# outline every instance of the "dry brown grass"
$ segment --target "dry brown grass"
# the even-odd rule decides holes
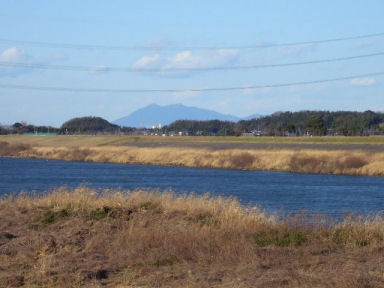
[[[269,170],[308,173],[339,174],[356,175],[384,176],[384,152],[378,152],[363,150],[337,150],[295,149],[229,149],[217,150],[205,148],[177,147],[158,147],[154,148],[113,145],[119,138],[110,136],[109,145],[105,142],[108,137],[68,137],[62,136],[70,142],[64,142],[62,146],[58,146],[60,142],[51,144],[55,146],[44,146],[50,143],[39,142],[32,144],[24,144],[12,136],[12,142],[0,141],[0,156],[24,157],[29,158],[44,158],[71,161],[105,162],[131,164],[142,164],[212,168],[259,170]],[[75,143],[85,143],[85,146],[67,146]],[[48,137],[48,141],[55,141],[60,138]],[[91,139],[95,139],[94,146],[90,146]]]
[[[141,164],[211,168],[262,170],[268,170],[309,173],[384,176],[384,153],[378,153],[363,151],[346,151],[302,150],[270,150],[266,149],[252,150],[237,149],[215,150],[200,148],[186,148],[174,147],[152,148],[117,146],[105,146],[101,147],[36,147],[18,152],[17,157],[44,158],[73,161],[105,162],[131,164]]]
[[[234,199],[216,198],[188,195],[177,196],[169,192],[149,191],[105,191],[100,195],[97,191],[86,188],[78,188],[72,191],[63,187],[49,194],[37,197],[28,196],[3,199],[0,203],[0,287],[206,287],[384,287],[384,219],[380,216],[368,218],[347,218],[341,223],[331,223],[319,216],[310,219],[302,215],[290,216],[281,221],[272,215],[267,215],[255,207],[243,207]]]
[[[28,144],[21,143],[13,144],[9,144],[9,143],[4,141],[0,141],[0,156],[15,156],[19,155],[20,152],[25,151],[31,148],[32,147]]]

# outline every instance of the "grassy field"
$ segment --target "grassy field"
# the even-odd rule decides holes
[[[384,152],[377,152],[358,150],[340,150],[334,151],[310,149],[232,149],[218,150],[202,148],[178,147],[139,147],[107,144],[105,137],[95,137],[91,147],[89,141],[94,137],[78,137],[71,141],[65,142],[50,143],[45,142],[33,143],[34,138],[25,145],[25,137],[18,138],[14,137],[11,142],[0,142],[0,156],[53,159],[59,160],[116,163],[125,164],[138,164],[211,168],[282,171],[305,173],[312,173],[358,175],[384,176]],[[57,141],[61,138],[52,137],[44,141]],[[74,146],[69,144],[80,143],[82,141],[88,141],[80,146]]]
[[[70,191],[64,187],[45,195],[9,197],[0,201],[0,287],[340,287],[384,287],[384,219],[379,216],[369,218],[349,217],[338,223],[332,223],[320,215],[309,219],[302,215],[292,215],[279,220],[274,215],[268,215],[256,207],[243,207],[235,199],[213,198],[206,196],[176,196],[169,192],[147,191],[104,191],[100,196],[96,190],[80,188]]]

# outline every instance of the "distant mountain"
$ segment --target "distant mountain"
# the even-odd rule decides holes
[[[149,127],[160,124],[163,126],[171,123],[177,120],[221,120],[237,122],[240,118],[232,115],[222,114],[211,110],[194,107],[191,107],[180,104],[175,104],[166,106],[162,106],[155,104],[150,105],[139,109],[125,117],[113,121],[113,123],[121,126],[138,127]]]

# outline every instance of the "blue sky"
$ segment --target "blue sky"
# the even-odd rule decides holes
[[[241,0],[237,1],[214,0],[206,1],[152,1],[84,0],[50,1],[2,0],[0,14],[0,39],[113,46],[146,46],[163,48],[144,50],[75,49],[59,47],[47,47],[0,41],[0,61],[55,65],[73,65],[94,67],[88,71],[64,71],[0,67],[0,84],[103,89],[184,89],[260,85],[317,80],[384,71],[384,56],[329,63],[250,70],[182,72],[167,72],[166,69],[191,67],[193,68],[285,63],[368,54],[384,51],[384,37],[318,44],[258,49],[219,48],[225,47],[269,44],[307,41],[354,36],[384,32],[384,1],[378,0],[300,1],[296,0],[256,1]],[[193,93],[189,91],[135,94],[90,93],[17,90],[0,87],[0,123],[9,124],[23,120],[29,123],[58,126],[72,117],[94,115],[113,121],[153,102],[162,105],[178,103],[215,110],[219,112],[241,116],[258,113],[269,114],[276,111],[323,110],[384,110],[384,75],[315,85],[262,89],[246,89],[235,91]],[[108,71],[108,67],[153,68],[163,71],[154,73],[133,73]],[[188,49],[196,46],[213,46],[219,49],[209,50]]]

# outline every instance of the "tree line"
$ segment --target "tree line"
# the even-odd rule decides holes
[[[131,134],[169,134],[182,132],[183,135],[195,135],[238,136],[246,134],[248,135],[269,136],[298,136],[311,135],[315,136],[330,135],[361,136],[384,133],[384,113],[370,111],[360,112],[340,111],[336,112],[324,111],[302,111],[298,112],[276,112],[269,116],[236,122],[216,120],[199,121],[195,120],[179,120],[167,125],[160,129],[149,129],[143,128],[123,127],[113,124],[102,118],[93,116],[74,118],[66,122],[59,128],[48,126],[36,126],[22,122],[17,122],[10,126],[0,126],[0,134],[48,133],[48,132],[60,134]]]
[[[203,134],[222,135],[229,135],[238,136],[244,133],[253,133],[254,135],[277,136],[297,136],[312,135],[316,136],[329,135],[360,136],[368,135],[374,132],[384,132],[384,113],[373,112],[371,111],[360,112],[340,111],[336,112],[324,111],[302,111],[298,112],[276,112],[269,116],[236,122],[221,121],[217,120],[207,121],[179,120],[172,123],[164,127],[164,131],[188,131],[193,135]]]

